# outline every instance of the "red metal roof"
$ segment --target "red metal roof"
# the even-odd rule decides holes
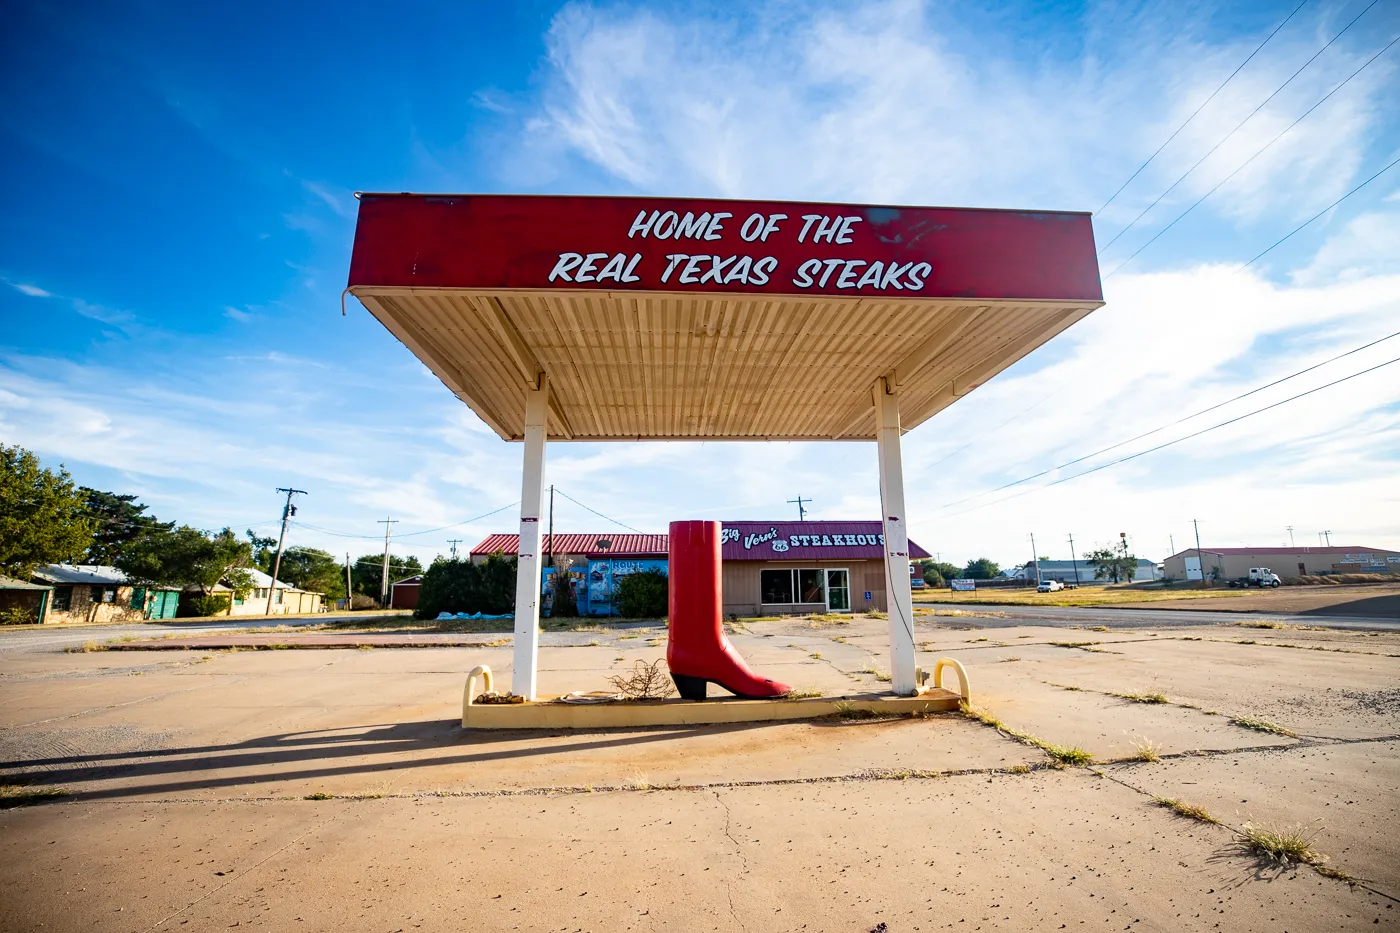
[[[556,554],[581,554],[592,557],[615,556],[638,557],[665,557],[668,553],[668,536],[664,534],[628,534],[556,533],[553,537],[552,552]],[[517,556],[519,547],[519,534],[494,534],[489,536],[471,550],[471,555],[487,555],[499,552],[507,556]],[[546,553],[550,552],[549,535],[544,535]],[[608,542],[602,547],[599,542]]]
[[[724,522],[723,560],[881,559],[883,530],[880,521],[809,521],[803,522]],[[591,558],[618,557],[666,557],[669,551],[668,534],[607,534],[555,533],[552,551],[556,554],[581,554]],[[519,534],[492,534],[470,550],[473,556],[483,556],[499,552],[507,556],[517,556],[519,546]],[[908,553],[911,559],[923,559],[932,555],[911,540]],[[743,543],[748,536],[763,537],[762,541],[751,540],[747,548]],[[608,547],[599,547],[600,540],[610,542]],[[784,546],[781,551],[775,545],[775,541]],[[549,535],[545,535],[547,551]]]

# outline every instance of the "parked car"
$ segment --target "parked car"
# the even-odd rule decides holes
[[[1044,593],[1054,592],[1065,589],[1064,584],[1057,580],[1049,579],[1051,580],[1044,580],[1037,586],[1037,592]]]

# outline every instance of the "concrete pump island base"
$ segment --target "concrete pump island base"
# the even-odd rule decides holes
[[[791,688],[751,672],[720,629],[719,523],[676,523],[673,528],[667,665],[683,699],[660,705],[561,707],[539,702],[538,661],[546,441],[787,440],[875,441],[878,462],[893,698],[926,704],[953,703],[957,695],[918,682],[900,437],[1103,304],[1089,214],[720,200],[591,197],[361,194],[348,291],[503,439],[524,442],[511,694],[524,702],[489,706],[465,701],[463,724],[553,722],[602,725],[650,715],[686,722],[749,721],[818,712],[824,705],[782,699]],[[720,703],[704,700],[709,683],[747,699]]]

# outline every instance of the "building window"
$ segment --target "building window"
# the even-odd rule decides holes
[[[107,603],[114,602],[116,598],[116,587],[105,587],[100,585],[90,587],[90,600],[94,603]]]
[[[762,599],[764,603],[783,604],[790,604],[794,602],[793,598],[792,571],[788,569],[780,570],[760,570],[760,579]]]
[[[69,586],[59,586],[54,589],[53,594],[52,611],[67,611],[71,609],[73,587]]]
[[[762,601],[769,604],[826,604],[826,594],[823,571],[815,568],[794,569],[765,569],[760,571],[760,582]]]
[[[275,600],[276,604],[280,605],[283,601],[283,591],[277,591]]]

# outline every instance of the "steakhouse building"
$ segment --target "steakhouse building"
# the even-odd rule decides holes
[[[804,521],[800,522],[724,522],[722,531],[723,585],[723,611],[728,615],[800,614],[812,612],[889,611],[885,575],[883,526],[879,521]],[[606,560],[651,558],[663,561],[668,551],[667,535],[556,535],[556,557],[569,556],[576,567],[583,560],[589,568]],[[471,550],[472,559],[480,561],[493,552],[515,557],[518,551],[518,535],[500,534],[490,536]],[[910,540],[908,557],[915,561],[932,555]]]

